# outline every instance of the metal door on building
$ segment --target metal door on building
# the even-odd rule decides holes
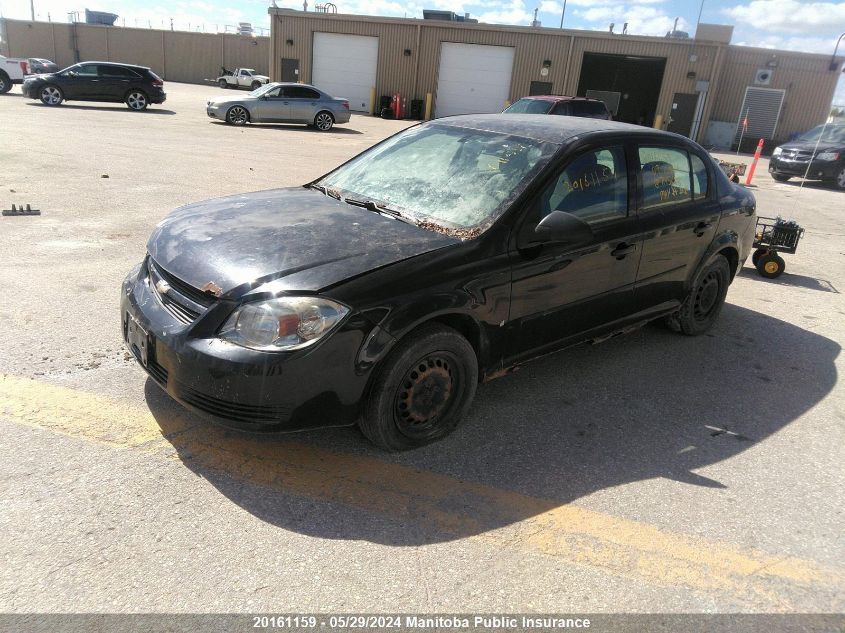
[[[442,42],[435,105],[435,117],[441,117],[461,114],[501,112],[506,106],[506,102],[509,98],[515,50],[513,47]]]
[[[281,58],[281,82],[299,82],[299,59]]]
[[[667,127],[668,131],[689,137],[692,127],[699,96],[697,93],[675,93],[673,97],[672,108],[670,116],[671,118]]]
[[[734,144],[739,143],[741,137],[752,140],[748,142],[756,145],[757,139],[774,139],[786,90],[778,89],[760,88],[748,86],[740,110],[734,137]]]
[[[372,107],[371,94],[376,85],[379,38],[375,37],[332,33],[314,32],[312,85],[336,98],[348,99],[350,111],[370,112]]]

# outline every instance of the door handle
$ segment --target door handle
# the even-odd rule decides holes
[[[629,254],[633,253],[636,249],[636,245],[630,245],[623,242],[618,245],[611,251],[611,255],[617,259],[620,260]]]
[[[696,236],[700,237],[704,235],[708,229],[712,227],[712,224],[709,222],[699,222],[693,230]]]

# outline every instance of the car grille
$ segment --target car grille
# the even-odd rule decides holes
[[[214,302],[213,298],[169,273],[155,263],[152,259],[148,258],[147,266],[149,273],[148,277],[151,290],[165,309],[182,323],[189,324],[194,321]],[[168,288],[166,292],[160,292],[159,287],[163,280]]]
[[[812,151],[796,150],[783,150],[781,157],[783,159],[788,160],[805,162],[809,161],[813,153]]]
[[[178,395],[182,400],[200,410],[220,418],[236,421],[243,421],[259,423],[268,423],[277,422],[288,417],[290,413],[290,407],[278,406],[250,405],[230,402],[199,392],[179,382]]]

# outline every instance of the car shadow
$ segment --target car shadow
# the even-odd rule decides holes
[[[739,275],[745,278],[751,278],[777,285],[799,287],[807,289],[840,294],[837,288],[829,281],[808,276],[792,274],[784,271],[779,277],[772,279],[766,278],[762,276],[752,267],[745,266],[740,270]]]
[[[596,346],[579,346],[536,361],[514,374],[481,386],[464,425],[442,442],[401,454],[386,454],[368,444],[354,427],[283,435],[257,435],[224,430],[184,410],[148,379],[145,399],[163,434],[185,466],[212,484],[230,501],[264,521],[289,530],[323,538],[361,539],[389,545],[419,545],[476,535],[531,518],[601,490],[632,482],[661,477],[690,485],[729,490],[732,481],[715,481],[694,471],[749,450],[811,409],[835,387],[840,344],[812,332],[749,309],[728,304],[712,333],[691,339],[654,325]]]
[[[331,130],[324,132],[320,131],[313,127],[306,126],[305,124],[286,124],[264,123],[251,123],[241,126],[241,129],[269,129],[285,131],[305,131],[329,136],[337,134],[342,135],[354,134],[359,135],[364,133],[360,131],[352,128],[338,126],[343,124],[333,126]],[[228,126],[224,121],[212,121],[215,125]]]
[[[832,191],[839,191],[833,182],[818,180],[807,180],[803,182],[803,188]],[[802,181],[802,177],[794,177],[785,182],[777,183],[797,188],[801,188]]]
[[[27,104],[34,107],[51,108],[74,109],[96,111],[121,112],[143,115],[147,114],[168,115],[176,115],[175,111],[159,108],[153,105],[144,110],[139,112],[130,109],[123,104],[115,103],[111,105],[87,105],[63,103],[58,106],[48,106],[37,101]]]

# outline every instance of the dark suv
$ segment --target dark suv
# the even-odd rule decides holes
[[[24,96],[34,99],[39,99],[46,105],[55,106],[70,100],[124,103],[132,110],[142,111],[150,104],[159,104],[165,101],[166,95],[163,89],[163,80],[147,67],[107,62],[81,62],[58,72],[27,77],[22,86]]]
[[[552,95],[539,95],[520,98],[503,112],[509,114],[549,114],[608,120],[613,119],[604,102],[592,98]]]
[[[809,180],[820,180],[832,182],[839,190],[845,190],[845,124],[818,126],[799,136],[795,139],[775,149],[770,159],[769,172],[776,181],[783,182],[794,176],[802,177],[806,175]]]

